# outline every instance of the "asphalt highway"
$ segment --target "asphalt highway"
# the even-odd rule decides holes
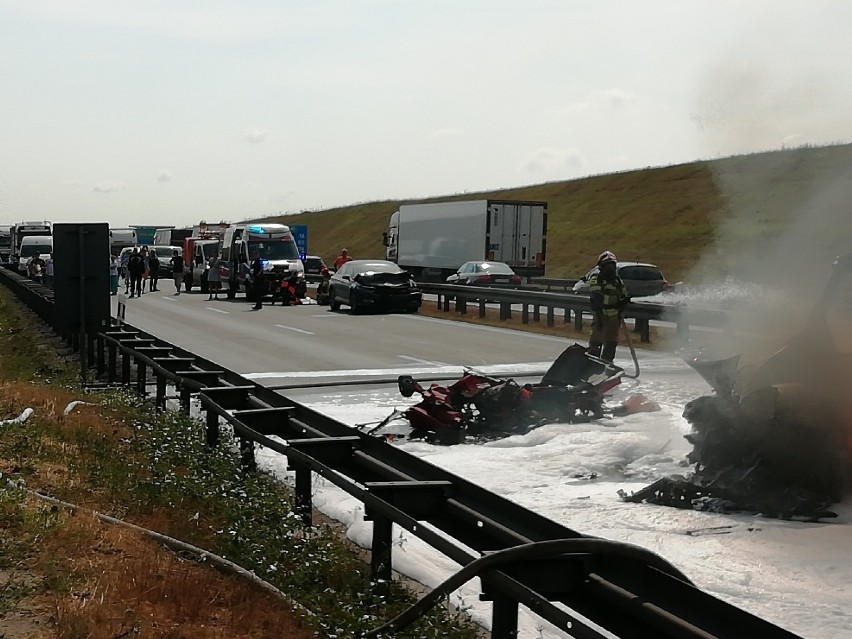
[[[208,301],[207,296],[198,292],[175,295],[171,282],[162,281],[162,292],[144,293],[141,298],[126,299],[126,321],[162,339],[180,346],[236,372],[253,376],[266,385],[309,381],[313,378],[351,378],[354,371],[364,376],[368,371],[387,372],[395,369],[501,365],[552,361],[570,342],[560,338],[423,317],[416,314],[372,314],[352,316],[346,308],[338,312],[314,304],[287,307],[264,305],[262,310],[254,311],[241,295],[232,301],[223,299]],[[114,313],[118,298],[112,299]]]

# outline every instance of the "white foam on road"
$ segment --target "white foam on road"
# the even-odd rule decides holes
[[[427,367],[417,366],[398,368],[325,370],[307,371],[251,372],[240,374],[248,379],[256,380],[269,379],[342,377],[387,377],[401,375],[423,374],[444,375],[462,375],[465,369],[461,366],[449,365],[432,365],[437,363],[430,363]],[[491,375],[514,375],[518,376],[542,374],[549,368],[552,362],[529,362],[531,363],[478,366],[474,370]]]
[[[704,590],[798,634],[816,639],[852,639],[852,553],[852,503],[837,507],[840,517],[832,523],[803,523],[764,519],[758,516],[716,514],[621,502],[617,489],[636,490],[665,475],[687,472],[684,459],[690,447],[682,437],[690,428],[681,415],[685,402],[709,391],[706,384],[675,356],[642,355],[643,373],[639,380],[626,380],[606,402],[612,407],[638,391],[661,403],[662,411],[581,424],[549,424],[527,433],[482,445],[436,446],[421,442],[399,442],[400,448],[581,533],[642,545],[672,562]],[[369,391],[303,392],[306,405],[351,426],[372,424],[418,401],[419,397],[402,398],[394,387]],[[393,568],[433,588],[459,567],[411,535],[394,528]],[[346,525],[349,538],[367,548],[371,543],[372,524],[364,520],[363,505],[319,476],[314,478],[314,501],[319,509]],[[469,610],[474,620],[490,625],[490,603],[478,601],[479,582],[474,580],[453,594],[452,601]],[[569,637],[521,607],[519,636],[547,639]],[[266,468],[292,481],[281,456],[264,449],[257,459]],[[323,371],[318,374],[392,376],[400,368],[363,371]],[[461,368],[401,369],[403,373],[460,371]],[[548,368],[549,361],[503,368]],[[485,367],[497,375],[496,367]]]

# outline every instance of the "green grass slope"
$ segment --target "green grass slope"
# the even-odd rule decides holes
[[[309,228],[309,249],[330,263],[344,246],[356,257],[383,257],[381,237],[391,215],[401,203],[483,199],[543,200],[548,203],[547,277],[575,277],[587,270],[602,250],[613,250],[621,260],[649,261],[658,264],[671,282],[694,277],[697,264],[716,277],[736,272],[756,250],[764,250],[784,259],[790,255],[827,260],[829,255],[852,251],[852,212],[848,209],[852,190],[852,144],[785,150],[520,187],[409,201],[382,201],[265,219],[288,224],[306,224]]]

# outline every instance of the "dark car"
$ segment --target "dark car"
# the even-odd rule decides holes
[[[503,286],[507,287],[516,286],[522,283],[521,277],[516,274],[509,265],[501,262],[485,261],[470,261],[463,264],[455,274],[448,276],[446,283],[480,286]]]
[[[635,262],[617,262],[617,272],[625,284],[629,297],[642,297],[656,295],[665,291],[669,288],[669,284],[658,267],[652,264]],[[589,289],[589,281],[598,271],[598,267],[594,267],[573,286],[573,293],[587,293]]]
[[[320,256],[307,255],[302,259],[306,280],[311,281],[320,281],[322,276],[321,275],[323,269],[327,267]]]
[[[394,310],[413,312],[418,310],[422,301],[422,295],[409,273],[392,262],[384,260],[354,260],[346,263],[331,277],[329,294],[331,311],[336,311],[343,305],[348,305],[353,314],[369,309],[393,311]]]

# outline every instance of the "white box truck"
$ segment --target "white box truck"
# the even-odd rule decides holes
[[[402,205],[390,218],[389,230],[384,234],[383,243],[386,248],[386,258],[412,273],[418,281],[444,281],[466,261],[485,260],[507,263],[519,276],[543,276],[545,267],[547,212],[547,202],[496,200],[476,200]]]

